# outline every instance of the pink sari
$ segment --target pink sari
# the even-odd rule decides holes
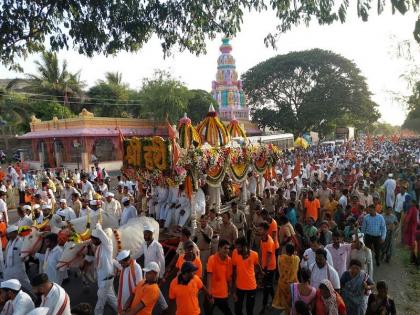
[[[414,246],[416,239],[416,233],[418,221],[418,210],[416,207],[412,206],[413,207],[410,207],[404,219],[404,220],[403,243],[411,248]]]

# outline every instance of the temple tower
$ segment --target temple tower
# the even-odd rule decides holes
[[[230,120],[235,117],[239,120],[244,120],[249,121],[249,108],[247,108],[245,95],[242,88],[242,82],[238,79],[238,75],[236,68],[235,60],[231,54],[232,48],[228,38],[224,38],[220,47],[221,54],[217,60],[218,65],[217,69],[216,80],[212,82],[212,95],[219,105],[220,118],[223,120]]]

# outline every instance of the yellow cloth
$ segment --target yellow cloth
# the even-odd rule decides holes
[[[290,256],[286,254],[283,254],[278,257],[278,267],[280,275],[276,292],[273,301],[272,306],[275,308],[285,310],[283,314],[288,315],[290,312],[290,307],[289,305],[291,297],[290,290],[290,285],[293,283],[298,282],[298,274],[299,264],[300,260],[298,256],[294,255]]]

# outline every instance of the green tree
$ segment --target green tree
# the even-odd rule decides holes
[[[61,119],[70,118],[74,116],[73,112],[67,107],[57,102],[53,102],[49,101],[49,102],[42,101],[32,100],[29,105],[29,111],[39,119],[44,120],[51,120],[55,117]],[[29,121],[25,122],[29,125]]]
[[[0,99],[0,117],[2,128],[2,132],[5,134],[17,134],[29,130],[29,124],[28,124],[31,112],[27,96],[9,91],[3,91],[2,95]]]
[[[140,101],[142,105],[142,117],[149,118],[158,121],[163,121],[167,116],[172,123],[176,123],[181,116],[186,112],[190,95],[189,91],[185,85],[180,81],[174,78],[168,73],[164,71],[156,71],[153,77],[144,79],[142,87],[139,93]]]
[[[117,117],[127,117],[131,116],[130,110],[134,110],[132,106],[133,102],[130,101],[130,97],[131,91],[128,87],[128,85],[122,82],[122,75],[118,72],[107,72],[105,75],[105,80],[99,80],[97,84],[89,89],[87,93],[88,98],[87,101],[88,105],[84,106],[94,112],[96,116]]]
[[[346,125],[363,128],[368,124],[375,122],[379,117],[377,106],[370,98],[371,94],[368,89],[365,78],[361,75],[360,71],[353,62],[337,54],[328,51],[316,49],[306,51],[294,52],[284,55],[279,55],[265,61],[250,69],[243,75],[244,89],[247,95],[254,119],[261,126],[298,133],[304,131],[318,131],[325,135],[329,133],[337,126]]]
[[[187,106],[187,110],[186,112],[188,116],[191,120],[193,124],[198,124],[206,115],[208,113],[209,107],[212,104],[217,111],[218,109],[218,104],[211,95],[207,92],[203,90],[190,90],[189,93],[190,94]]]
[[[409,98],[407,103],[408,105],[409,111],[405,121],[402,127],[406,129],[407,129],[420,133],[420,81],[418,81],[414,86],[412,95]]]
[[[205,39],[212,39],[218,34],[234,36],[240,29],[245,11],[260,12],[269,8],[276,12],[279,22],[274,33],[267,36],[266,43],[274,44],[279,33],[285,32],[302,23],[309,25],[313,18],[320,24],[330,24],[337,21],[345,22],[351,0],[330,0],[324,1],[302,0],[291,1],[237,0],[200,1],[192,0],[143,1],[129,0],[107,1],[88,1],[74,0],[62,1],[54,0],[24,1],[3,0],[0,14],[0,57],[3,64],[18,68],[15,58],[42,51],[48,46],[57,51],[71,46],[80,53],[91,57],[98,52],[109,56],[122,50],[129,51],[138,51],[155,34],[160,40],[163,51],[167,54],[174,45],[181,50],[186,49],[194,53],[204,53],[206,48]],[[392,7],[392,12],[404,14],[408,11],[418,11],[419,0],[359,0],[355,8],[360,18],[365,22],[374,9],[380,15],[386,5]],[[414,37],[420,42],[420,18],[415,25]]]
[[[61,101],[63,101],[66,94],[68,98],[81,96],[84,84],[80,79],[80,71],[76,73],[72,73],[68,71],[67,61],[65,59],[61,65],[55,52],[43,52],[41,56],[41,61],[35,61],[37,68],[37,74],[27,74],[28,79],[27,81],[28,85],[27,89],[32,92],[56,96]]]

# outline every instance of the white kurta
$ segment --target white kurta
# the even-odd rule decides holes
[[[20,255],[22,244],[22,240],[18,237],[14,240],[8,242],[5,253],[6,257],[5,258],[5,262],[4,275],[3,273],[4,280],[18,279],[23,287],[28,290],[31,290],[31,287],[28,276],[27,276],[24,263],[20,257]]]
[[[53,285],[49,292],[45,297],[43,294],[42,298],[41,307],[48,307],[49,309],[47,315],[59,315],[57,314],[66,315],[71,315],[70,298],[62,287],[55,283]]]
[[[122,282],[122,288],[121,292],[122,296],[117,298],[120,299],[121,297],[121,306],[124,307],[128,299],[132,293],[138,282],[142,280],[143,279],[142,270],[140,266],[137,262],[134,262],[134,274],[135,272],[134,278],[131,272],[131,267],[129,266],[123,269],[122,273],[119,277],[123,277]],[[130,288],[132,289],[130,292]]]
[[[68,206],[71,207],[73,206],[72,196],[74,193],[78,193],[77,189],[73,187],[69,187],[71,188],[64,188],[62,192],[61,193],[61,199],[66,199],[67,203]]]
[[[339,248],[337,249],[332,245],[334,244],[329,244],[325,247],[331,254],[333,262],[333,266],[338,273],[339,277],[341,278],[341,277],[345,271],[347,271],[350,260],[351,244],[350,244],[344,243],[346,244],[340,244]]]
[[[153,240],[149,247],[145,241],[141,246],[138,256],[134,258],[136,259],[144,255],[144,264],[145,266],[149,264],[151,262],[155,262],[159,265],[160,269],[160,273],[159,277],[162,278],[165,272],[165,260],[163,248],[161,244],[155,240]]]
[[[310,282],[311,286],[315,288],[319,288],[319,286],[322,280],[327,279],[332,283],[333,288],[337,290],[340,289],[340,279],[336,270],[331,266],[327,263],[323,268],[319,268],[317,264],[316,263],[311,265],[309,269],[311,270],[311,278]]]
[[[7,301],[3,308],[2,312],[0,314],[3,315],[25,315],[35,308],[34,304],[30,296],[26,293],[21,290],[20,290],[14,299],[15,300],[11,300]]]
[[[134,206],[130,205],[128,207],[124,207],[121,217],[120,225],[124,225],[125,224],[131,219],[137,217],[137,210]]]
[[[44,259],[43,271],[47,274],[50,281],[59,284],[60,286],[62,282],[66,275],[66,271],[59,271],[56,266],[57,266],[58,262],[60,259],[63,252],[63,250],[60,246],[56,245],[52,250],[48,249],[47,250],[45,254]]]
[[[112,199],[110,202],[105,201],[103,208],[104,212],[106,212],[115,216],[120,217],[121,217],[121,205],[119,201],[113,198]]]
[[[64,219],[65,221],[69,221],[75,219],[76,219],[76,215],[73,209],[72,209],[68,207],[64,209],[61,209],[57,210],[57,214],[60,213],[59,215],[61,216],[64,215]]]
[[[95,191],[94,190],[93,186],[88,180],[87,182],[82,184],[82,193],[84,196],[85,194],[89,201],[93,199],[93,195]]]
[[[310,266],[315,263],[315,256],[316,258],[315,250],[314,252],[311,248],[307,248],[309,249],[306,249],[303,255],[303,257],[307,256],[307,260],[302,259],[301,263],[301,267],[304,268]],[[332,267],[333,265],[333,260],[331,254],[328,249],[325,249],[327,253],[327,261]]]
[[[8,211],[6,202],[2,199],[0,197],[0,220],[4,220],[6,223],[7,225],[8,221]]]

